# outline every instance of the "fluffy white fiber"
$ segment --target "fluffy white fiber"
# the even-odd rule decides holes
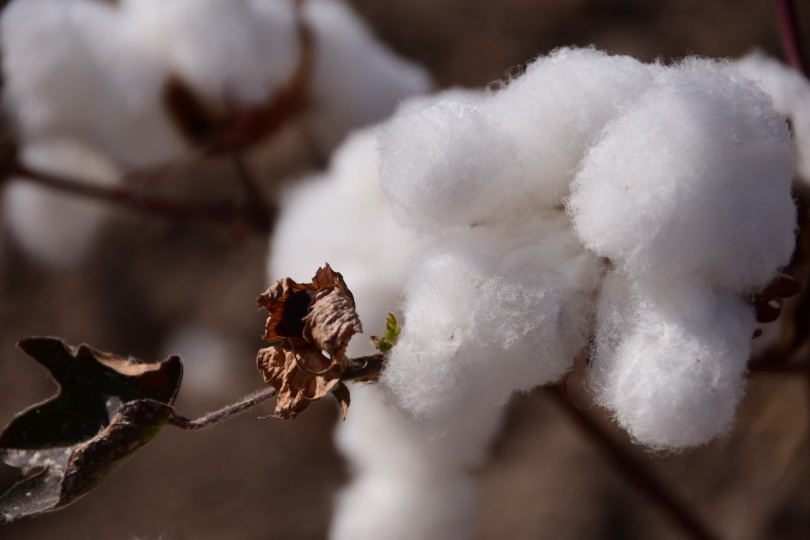
[[[786,264],[794,248],[795,208],[790,195],[793,168],[787,125],[772,111],[768,97],[749,82],[730,77],[725,65],[706,60],[691,60],[661,73],[654,86],[628,112],[610,124],[581,164],[568,206],[576,229],[588,248],[608,258],[634,279],[665,280],[694,272],[702,274],[718,290],[741,293],[764,287],[770,280],[777,265]]]
[[[127,167],[147,167],[164,163],[188,149],[166,116],[161,95],[169,75],[177,76],[201,96],[222,107],[231,104],[253,105],[268,101],[296,67],[299,54],[292,0],[122,0],[113,3],[94,0],[15,0],[4,9],[0,23],[0,43],[3,51],[4,107],[26,141],[47,137],[83,139]],[[399,58],[373,38],[349,8],[332,0],[313,0],[306,3],[305,18],[311,25],[316,47],[311,93],[316,107],[307,118],[316,144],[328,151],[348,129],[387,117],[402,98],[429,90],[431,83],[425,71]]]
[[[60,268],[74,265],[90,249],[101,224],[110,212],[110,208],[104,204],[38,186],[12,177],[4,191],[3,208],[4,219],[19,243],[26,251],[48,264]],[[118,184],[122,175],[121,171],[96,150],[76,141],[60,140],[33,144],[22,149],[20,159],[27,167],[47,173],[79,177],[97,185],[114,186]]]
[[[354,477],[352,483],[338,496],[336,512],[330,536],[332,540],[371,540],[379,538],[390,538],[395,540],[462,539],[469,538],[474,530],[479,488],[475,473],[487,456],[490,440],[500,424],[500,414],[479,418],[479,424],[470,430],[463,430],[439,439],[428,439],[421,428],[387,404],[378,388],[352,386],[352,413],[337,431],[337,445],[349,460]]]
[[[758,83],[772,98],[774,107],[780,113],[790,119],[794,140],[798,174],[806,181],[810,181],[810,83],[804,75],[759,51],[755,51],[736,62],[737,67],[744,75]]]
[[[404,330],[381,382],[397,405],[436,434],[473,423],[479,413],[501,406],[511,393],[560,379],[595,331],[594,384],[598,398],[641,443],[656,448],[679,448],[702,443],[728,431],[739,396],[754,323],[753,309],[740,298],[767,285],[777,268],[787,263],[794,246],[795,209],[790,193],[793,165],[787,125],[775,112],[767,95],[729,63],[690,59],[669,68],[587,50],[561,50],[531,65],[525,74],[494,95],[452,97],[394,120],[380,131],[381,181],[403,225],[434,237],[433,244],[405,286]],[[600,268],[597,257],[610,260],[635,295],[621,324],[603,314],[591,320]],[[556,206],[564,207],[569,217],[555,218]],[[668,392],[683,399],[655,400]],[[706,297],[703,302],[685,300],[695,295]],[[672,369],[683,356],[683,371]]]
[[[272,251],[271,280],[285,275],[304,280],[324,259],[343,272],[354,293],[367,333],[380,332],[384,310],[395,309],[404,327],[377,389],[362,388],[337,439],[356,472],[356,480],[339,498],[333,538],[464,538],[472,534],[460,516],[475,513],[475,489],[468,472],[481,461],[504,405],[512,394],[561,379],[593,336],[590,379],[596,396],[639,443],[654,449],[676,449],[702,444],[729,431],[742,390],[755,320],[754,310],[742,298],[766,284],[791,255],[796,215],[789,189],[793,166],[787,127],[760,88],[729,63],[693,59],[671,66],[651,65],[590,50],[564,49],[540,59],[502,90],[485,94],[454,92],[405,108],[377,130],[378,157],[368,132],[354,137],[338,153],[329,174],[288,196]],[[368,352],[366,343],[354,339],[352,354]]]
[[[742,303],[742,296],[768,285],[778,267],[787,264],[794,247],[795,209],[790,193],[793,165],[786,124],[772,110],[768,96],[727,66],[704,60],[690,60],[658,75],[655,85],[626,114],[612,122],[582,162],[568,206],[575,228],[586,246],[599,255],[610,259],[617,268],[615,280],[627,280],[631,298],[622,300],[614,311],[613,295],[604,291],[597,327],[593,379],[598,399],[615,412],[618,420],[640,442],[660,449],[693,446],[727,432],[742,391],[742,377],[750,352],[750,340],[756,325],[751,307]],[[625,322],[621,325],[607,315],[616,311]]]
[[[526,391],[561,378],[570,368],[575,358],[587,343],[591,322],[592,300],[598,280],[598,269],[595,258],[584,250],[567,225],[567,218],[559,211],[548,216],[523,214],[522,223],[529,232],[494,230],[484,226],[453,231],[434,244],[408,278],[402,312],[405,322],[400,341],[392,352],[382,382],[400,406],[427,428],[432,436],[469,428],[504,405],[515,391]]]

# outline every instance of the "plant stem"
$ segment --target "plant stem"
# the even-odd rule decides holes
[[[107,203],[116,205],[140,212],[178,220],[195,221],[220,226],[242,226],[258,234],[264,235],[268,234],[270,224],[260,224],[252,210],[246,208],[221,205],[205,205],[182,202],[156,197],[123,187],[105,187],[74,179],[33,170],[15,162],[7,173],[19,180],[25,181],[62,192]]]
[[[264,231],[265,235],[271,233],[271,225],[273,216],[273,212],[265,199],[263,194],[254,181],[242,157],[238,152],[234,152],[231,157],[235,172],[244,192],[245,200],[245,217],[254,229]]]
[[[567,399],[558,388],[553,388],[548,393],[562,408],[568,415],[598,446],[623,476],[640,490],[646,493],[670,518],[679,529],[691,538],[702,540],[715,540],[716,536],[694,515],[688,507],[679,500],[663,482],[658,479],[652,471],[620,445],[591,417]]]
[[[796,6],[794,0],[776,0],[780,32],[786,56],[791,66],[808,76],[808,68],[799,22]]]
[[[175,414],[170,417],[168,421],[169,424],[182,429],[191,430],[204,429],[241,413],[255,406],[276,396],[276,390],[270,387],[247,396],[240,401],[226,406],[216,411],[194,420]]]

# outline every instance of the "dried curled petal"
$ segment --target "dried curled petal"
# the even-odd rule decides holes
[[[349,404],[348,389],[339,382],[349,364],[345,356],[345,351],[352,336],[362,331],[362,326],[356,312],[354,299],[343,278],[328,265],[318,269],[311,284],[299,284],[289,278],[280,279],[259,297],[258,304],[269,311],[264,338],[273,345],[258,352],[257,367],[263,374],[264,380],[278,391],[275,416],[282,419],[293,418],[307,407],[310,401],[317,400],[331,392],[335,394],[345,413]]]

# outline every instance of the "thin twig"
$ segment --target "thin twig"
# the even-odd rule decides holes
[[[203,205],[161,198],[128,188],[100,186],[83,181],[33,170],[17,163],[9,167],[8,174],[19,181],[25,181],[62,192],[115,205],[135,211],[177,220],[196,221],[218,226],[241,226],[262,235],[269,234],[269,221],[265,224],[256,220],[245,207],[235,207],[231,205]]]
[[[755,362],[748,365],[749,375],[769,374],[790,375],[801,375],[810,376],[810,364],[806,363],[802,364],[776,364],[761,362]]]
[[[652,471],[616,442],[593,418],[566,399],[559,389],[555,388],[547,392],[569,416],[599,447],[623,476],[640,490],[646,493],[670,518],[677,527],[691,538],[702,540],[713,540],[717,538],[691,511],[688,507],[679,500],[663,482],[658,479]]]
[[[263,230],[268,234],[270,233],[273,213],[263,194],[254,181],[242,157],[238,152],[234,152],[231,157],[235,172],[244,192],[245,198],[245,216],[256,230]]]
[[[182,429],[189,430],[204,429],[241,413],[259,404],[276,396],[276,389],[269,387],[254,393],[247,396],[238,402],[227,406],[221,409],[194,420],[175,414],[170,417],[168,421],[169,424]]]
[[[786,56],[791,66],[808,76],[808,66],[800,28],[798,14],[794,0],[776,0],[780,32]]]

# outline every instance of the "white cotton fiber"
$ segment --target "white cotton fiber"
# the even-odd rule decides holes
[[[164,60],[147,52],[130,20],[123,15],[127,3],[120,5],[94,0],[16,0],[7,5],[0,20],[0,39],[2,43],[4,84],[3,93],[4,107],[25,141],[52,138],[82,139],[124,164],[136,167],[146,167],[169,160],[184,150],[185,145],[165,117],[159,97],[167,71]]]
[[[797,172],[806,181],[810,181],[810,81],[798,71],[772,58],[759,51],[755,51],[735,62],[735,66],[741,73],[759,84],[764,91],[772,98],[774,108],[780,113],[790,119],[795,148]]]
[[[348,457],[354,481],[339,495],[330,537],[334,540],[386,538],[416,540],[431,540],[435,538],[468,538],[475,525],[475,516],[478,505],[478,485],[474,473],[485,461],[490,442],[500,423],[500,412],[484,417],[470,429],[437,439],[427,438],[422,428],[383,400],[381,390],[373,386],[352,385],[352,410],[337,432],[337,446]]]
[[[36,185],[20,179],[12,178],[5,190],[3,205],[4,218],[20,245],[37,258],[53,266],[66,267],[76,264],[90,248],[102,222],[111,211],[108,205]],[[83,179],[88,182],[103,186],[115,186],[120,182],[121,172],[98,151],[75,141],[62,140],[39,143],[25,147],[20,151],[20,159],[28,167],[36,171]]]
[[[423,231],[456,225],[470,225],[487,217],[504,201],[514,196],[521,188],[509,180],[519,176],[511,141],[502,131],[499,121],[488,108],[486,98],[478,93],[452,92],[435,104],[415,108],[397,115],[378,131],[381,161],[380,170],[382,186],[391,201],[398,219],[412,228]]]
[[[627,109],[638,96],[650,87],[655,76],[662,68],[657,65],[648,65],[628,56],[612,56],[592,48],[586,49],[561,48],[547,56],[539,57],[527,67],[525,73],[510,81],[508,85],[493,96],[493,114],[501,120],[503,130],[512,137],[512,155],[508,157],[520,163],[524,177],[519,181],[529,188],[528,196],[533,200],[547,206],[561,205],[568,192],[570,183],[576,168],[587,149],[598,140],[606,123]]]
[[[752,83],[739,77],[730,78],[724,65],[704,60],[690,60],[659,73],[655,86],[642,96],[637,104],[608,126],[602,140],[587,153],[576,178],[568,207],[576,229],[586,246],[601,256],[608,257],[633,279],[670,279],[693,272],[701,273],[717,290],[735,293],[751,292],[768,284],[778,266],[787,264],[794,247],[795,209],[791,194],[792,162],[787,125],[773,110],[767,96]]]
[[[387,540],[465,540],[471,538],[476,526],[475,518],[479,503],[477,480],[466,475],[452,478],[427,479],[423,482],[413,482],[381,476],[369,476],[361,475],[345,490],[338,495],[336,511],[329,535],[329,540],[377,540],[383,538]]]
[[[540,58],[528,67],[526,73],[495,94],[453,93],[438,103],[398,115],[379,132],[382,184],[402,222],[418,230],[427,231],[445,226],[472,225],[495,219],[507,212],[511,204],[529,201],[546,209],[562,206],[576,168],[588,148],[599,139],[603,127],[650,87],[661,67],[645,65],[630,57],[612,56],[593,50],[560,49],[548,57]]]
[[[425,69],[398,56],[376,39],[347,4],[333,0],[308,0],[304,5],[304,13],[314,32],[316,55],[311,87],[314,110],[306,116],[305,125],[322,151],[332,149],[348,131],[374,123],[388,117],[402,101],[413,96],[429,92],[433,86],[432,79]]]
[[[568,220],[560,211],[547,215],[525,215],[521,220],[521,229],[509,233],[484,227],[458,230],[448,234],[432,248],[411,275],[405,290],[403,332],[380,382],[401,408],[420,422],[433,436],[465,428],[503,406],[515,391],[527,391],[541,385],[559,380],[572,366],[575,358],[586,345],[591,321],[592,300],[600,271],[594,256],[583,250],[568,226]]]
[[[122,0],[113,3],[96,0],[14,0],[3,11],[0,26],[0,43],[3,51],[4,107],[25,141],[46,138],[83,139],[129,168],[141,168],[164,164],[188,150],[189,142],[183,139],[167,113],[162,96],[168,79],[174,76],[223,114],[230,107],[267,104],[297,68],[301,53],[293,0]],[[429,76],[421,69],[401,59],[377,42],[348,7],[329,0],[314,0],[305,4],[304,15],[312,30],[314,43],[314,64],[308,91],[313,105],[305,121],[310,126],[313,139],[323,151],[329,151],[349,129],[382,119],[392,112],[401,98],[427,91],[431,86]]]
[[[704,281],[696,280],[669,284],[651,291],[634,284],[619,273],[606,277],[597,313],[598,324],[590,380],[598,401],[613,412],[617,420],[636,441],[656,450],[679,449],[702,444],[715,437],[726,434],[733,422],[735,410],[743,392],[746,363],[750,355],[750,340],[756,325],[753,309],[739,297],[718,295]]]

